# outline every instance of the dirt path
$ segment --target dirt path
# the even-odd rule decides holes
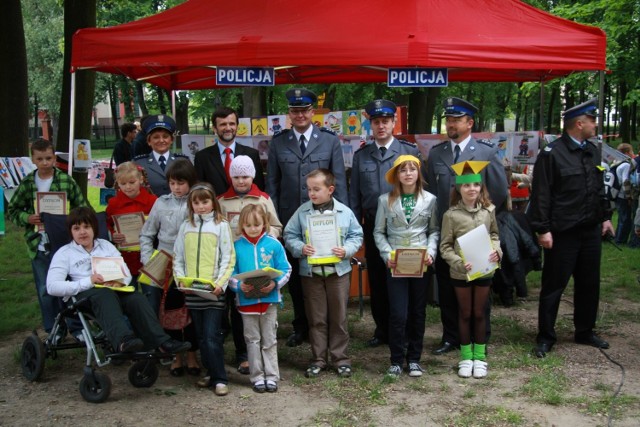
[[[332,372],[323,373],[317,380],[306,380],[302,374],[309,352],[308,343],[295,349],[286,348],[281,338],[280,361],[282,377],[278,394],[257,394],[252,392],[247,377],[238,374],[232,364],[227,364],[231,391],[228,397],[218,398],[210,391],[195,388],[195,377],[173,378],[166,367],[161,368],[160,376],[153,387],[140,389],[130,386],[127,377],[128,366],[108,366],[100,370],[110,376],[113,384],[111,396],[105,403],[96,405],[83,401],[78,391],[84,360],[84,351],[62,351],[56,361],[48,360],[41,382],[30,383],[23,378],[18,363],[19,348],[27,333],[14,335],[0,345],[0,426],[71,425],[102,426],[213,425],[235,426],[258,425],[345,425],[440,426],[444,425],[485,426],[517,425],[532,426],[606,426],[608,405],[602,405],[602,409],[589,412],[589,408],[612,394],[621,379],[620,369],[597,350],[571,343],[567,333],[554,351],[559,357],[558,379],[569,382],[560,405],[543,403],[522,390],[546,367],[520,350],[511,354],[510,343],[498,333],[505,318],[519,325],[532,336],[535,323],[535,303],[530,302],[511,309],[495,307],[497,342],[491,346],[490,376],[485,380],[461,380],[455,374],[458,354],[435,357],[428,352],[439,333],[439,325],[429,325],[426,335],[423,363],[428,372],[418,380],[403,375],[397,382],[388,383],[382,380],[388,361],[388,351],[381,348],[369,349],[363,346],[372,329],[370,317],[357,321],[356,307],[351,308],[352,352],[356,374],[351,379],[341,380]],[[636,323],[623,323],[605,334],[612,347],[607,353],[627,369],[622,393],[626,396],[621,416],[613,422],[613,426],[640,426],[640,371],[636,368],[640,362],[640,326]],[[283,338],[289,330],[286,324],[278,334]],[[226,347],[227,361],[232,353],[231,347]]]

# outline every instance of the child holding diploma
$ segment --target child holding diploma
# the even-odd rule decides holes
[[[165,172],[170,190],[169,194],[160,196],[154,204],[144,225],[140,236],[141,260],[143,265],[148,263],[154,252],[154,244],[157,240],[157,248],[173,255],[173,247],[180,227],[187,218],[188,214],[187,200],[190,189],[198,181],[195,169],[188,159],[177,159],[167,167]],[[191,343],[191,347],[186,356],[186,372],[190,375],[199,376],[201,371],[197,360],[196,353],[199,349],[194,324],[190,323],[181,330],[165,330],[173,339],[180,339]],[[165,302],[165,309],[177,309],[183,307],[185,303],[184,294],[171,286],[167,292]],[[158,313],[163,293],[163,289],[153,286],[144,286],[144,292],[155,312]],[[183,376],[185,372],[182,355],[178,353],[170,367],[170,375],[175,376]]]
[[[111,234],[113,242],[117,245],[122,245],[127,243],[125,234],[118,232],[113,215],[118,215],[136,213],[143,213],[146,217],[151,210],[157,198],[156,196],[150,193],[142,186],[144,179],[142,170],[132,162],[124,162],[117,167],[115,175],[115,182],[116,195],[109,199],[106,209],[107,221],[107,225]],[[124,260],[132,274],[131,284],[137,291],[137,276],[142,265],[140,261],[140,245],[130,247],[119,248]],[[136,240],[140,239],[138,234]]]
[[[269,284],[257,290],[251,284],[231,278],[230,288],[237,293],[237,309],[242,316],[244,336],[246,342],[250,372],[250,380],[253,385],[253,390],[258,393],[277,391],[277,382],[280,378],[279,373],[277,351],[277,304],[283,300],[279,290],[287,283],[291,272],[291,268],[282,245],[278,240],[269,234],[270,226],[266,210],[260,204],[249,204],[241,210],[237,228],[243,233],[234,244],[237,256],[234,274],[254,271],[268,267],[281,271],[280,275],[269,281]],[[256,291],[260,292],[258,296],[251,294]]]
[[[374,230],[374,240],[382,258],[390,269],[387,273],[387,285],[390,311],[389,320],[389,344],[391,365],[386,374],[394,378],[401,376],[403,363],[406,359],[409,376],[418,377],[422,375],[423,369],[420,365],[425,327],[428,281],[424,272],[427,266],[432,265],[437,249],[437,244],[440,234],[436,211],[436,197],[424,190],[420,170],[420,159],[411,155],[401,155],[395,160],[392,168],[385,174],[385,178],[393,187],[392,191],[379,197]],[[399,248],[427,248],[422,265],[418,267],[418,274],[410,277],[394,277],[392,272],[397,266],[391,252]]]
[[[299,269],[303,290],[305,309],[308,318],[312,360],[304,375],[309,378],[316,377],[326,368],[329,356],[340,377],[349,377],[352,373],[351,363],[347,353],[349,338],[347,323],[347,305],[349,296],[351,267],[350,260],[360,247],[363,239],[363,231],[353,212],[346,206],[332,197],[335,187],[335,178],[332,172],[327,169],[316,169],[307,175],[306,182],[310,199],[298,208],[285,227],[284,238],[286,247],[294,257],[299,258]],[[309,227],[309,218],[312,214],[321,223],[326,223],[319,216],[327,215],[327,221],[332,220],[335,227],[328,240],[337,241],[336,245],[328,248],[328,254],[317,254],[317,248],[310,243],[313,239],[314,229]],[[327,258],[318,264],[313,261],[314,255],[323,255]]]
[[[174,247],[174,259],[173,270],[179,287],[185,291],[185,297],[198,337],[202,362],[208,374],[197,384],[202,387],[212,387],[215,394],[222,397],[228,394],[228,380],[224,365],[224,336],[222,328],[222,320],[225,313],[225,290],[235,265],[235,255],[232,232],[228,223],[224,218],[212,187],[207,183],[199,183],[191,188],[188,199],[189,219],[181,225]]]
[[[172,339],[164,332],[146,299],[142,294],[135,292],[120,292],[107,288],[126,285],[130,282],[131,276],[126,264],[122,264],[123,276],[116,282],[106,281],[102,275],[92,271],[92,257],[120,257],[120,253],[110,242],[96,237],[98,233],[98,221],[92,207],[80,207],[72,210],[67,219],[67,227],[73,241],[58,250],[53,257],[47,277],[47,292],[51,295],[67,298],[77,295],[79,299],[87,299],[98,322],[116,351],[123,352],[133,352],[158,347],[164,352],[173,353],[190,349],[190,344]],[[133,331],[123,316],[126,315],[133,326]],[[97,283],[106,287],[95,287]]]
[[[499,242],[498,227],[495,216],[495,207],[490,201],[486,187],[482,182],[480,171],[490,163],[486,161],[466,161],[451,166],[457,174],[455,188],[452,192],[449,210],[443,215],[442,234],[440,246],[441,256],[450,266],[451,283],[454,287],[459,306],[459,328],[461,360],[459,364],[458,376],[465,377],[484,378],[487,374],[486,351],[486,327],[485,310],[492,282],[493,272],[471,281],[466,274],[474,268],[470,262],[465,261],[457,239],[481,225],[485,226],[490,236],[492,250],[486,255],[489,262],[498,263],[502,255]],[[471,318],[473,314],[473,329],[474,343],[471,343]]]

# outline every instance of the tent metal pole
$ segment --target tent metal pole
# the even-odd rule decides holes
[[[605,98],[604,94],[605,84],[605,75],[603,70],[599,71],[599,86],[598,107],[599,111],[598,130],[598,135],[603,135],[604,117],[604,104]]]
[[[537,130],[544,132],[544,118],[545,88],[545,82],[541,78],[540,83],[540,97],[539,118],[539,129]]]
[[[71,72],[71,88],[70,111],[69,130],[68,165],[68,174],[72,176],[73,166],[73,143],[74,139],[75,117],[75,94],[76,76],[75,72]]]
[[[175,121],[176,117],[176,107],[175,96],[175,92],[173,89],[171,92],[171,104],[172,116],[174,119]]]

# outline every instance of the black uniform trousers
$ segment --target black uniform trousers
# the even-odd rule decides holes
[[[374,333],[374,337],[384,342],[388,342],[389,320],[389,299],[387,289],[387,268],[383,260],[375,243],[373,232],[375,225],[375,216],[366,215],[363,227],[365,250],[365,254],[370,292],[371,313],[376,326]]]
[[[537,342],[551,344],[556,342],[555,324],[562,295],[572,275],[574,280],[574,316],[575,338],[588,338],[592,333],[595,326],[599,301],[601,249],[602,251],[601,224],[590,226],[578,227],[562,232],[553,232],[553,249],[545,249],[540,294]]]
[[[302,285],[299,270],[299,259],[294,257],[288,250],[285,250],[287,258],[292,268],[291,274],[287,285],[292,301],[294,312],[294,318],[292,322],[294,333],[307,336],[309,328],[305,308]]]
[[[441,320],[443,328],[442,343],[448,342],[456,346],[460,344],[459,340],[458,303],[453,284],[451,283],[450,268],[446,261],[442,258],[438,250],[435,262],[436,275],[438,290],[438,296]],[[491,335],[491,324],[490,320],[491,308],[491,294],[489,296],[485,310],[486,328],[486,342],[488,342]]]

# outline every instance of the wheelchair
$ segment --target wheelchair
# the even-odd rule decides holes
[[[107,400],[111,391],[111,381],[108,375],[95,369],[111,364],[119,366],[128,360],[133,362],[128,373],[129,382],[136,388],[147,388],[154,385],[159,375],[158,363],[169,364],[175,355],[157,350],[145,352],[130,352],[124,353],[115,351],[91,314],[89,300],[71,297],[55,319],[53,327],[47,338],[42,340],[35,330],[23,342],[20,355],[20,362],[23,376],[30,381],[38,381],[42,376],[47,358],[56,359],[59,351],[81,348],[86,348],[86,361],[79,387],[80,394],[85,401],[92,403],[101,403]],[[70,241],[66,227],[66,215],[41,214],[51,246],[52,253]],[[81,333],[84,342],[57,342],[62,328],[66,328],[65,317],[77,317],[82,325]],[[104,238],[108,236],[105,213],[98,213],[100,233],[98,237]]]

